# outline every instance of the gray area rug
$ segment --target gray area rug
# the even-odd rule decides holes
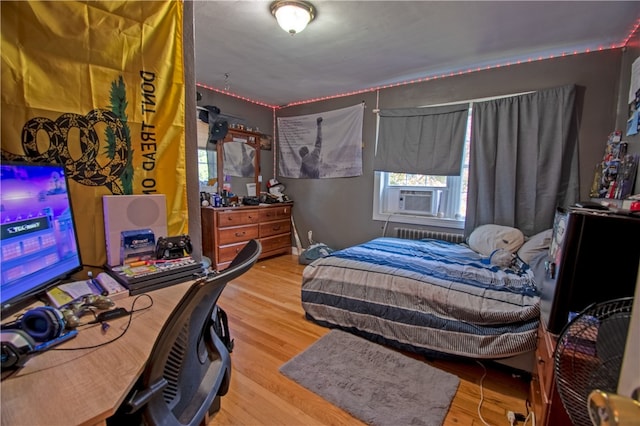
[[[442,425],[460,381],[457,376],[437,369],[425,363],[406,356],[378,344],[339,330],[332,330],[303,352],[291,359],[280,368],[281,373],[368,424],[384,426],[391,425],[416,425],[437,426]]]

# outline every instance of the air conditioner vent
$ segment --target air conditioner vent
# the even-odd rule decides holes
[[[436,216],[440,205],[440,197],[443,190],[432,188],[408,189],[394,188],[389,191],[387,198],[387,211],[403,214],[412,214]]]
[[[401,212],[410,212],[435,215],[437,212],[439,201],[440,191],[432,190],[400,190],[399,192],[398,205]]]

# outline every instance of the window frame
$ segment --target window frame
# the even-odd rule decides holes
[[[426,225],[436,227],[440,227],[456,229],[464,229],[465,221],[460,219],[445,218],[433,216],[411,213],[383,212],[383,206],[385,198],[384,172],[374,171],[374,186],[373,209],[372,219],[388,222],[401,223],[419,225]]]

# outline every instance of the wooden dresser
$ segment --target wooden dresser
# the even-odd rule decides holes
[[[535,424],[541,426],[572,426],[572,423],[564,408],[556,387],[554,369],[554,354],[557,337],[547,331],[543,321],[540,321],[538,332],[538,339],[536,353],[536,365],[531,383],[531,395],[533,402],[535,417]]]
[[[262,246],[262,253],[260,258],[291,252],[291,216],[293,203],[279,203],[254,206],[224,207],[217,208],[207,207],[201,208],[203,254],[211,259],[212,267],[217,270],[223,270],[250,239],[258,239]]]

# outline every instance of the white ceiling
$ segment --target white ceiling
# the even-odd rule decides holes
[[[274,106],[366,90],[389,84],[540,58],[621,46],[631,34],[640,19],[640,1],[342,1],[310,0],[317,10],[317,16],[303,32],[292,36],[280,29],[270,12],[270,1],[228,1],[194,1],[196,83],[201,85]]]

